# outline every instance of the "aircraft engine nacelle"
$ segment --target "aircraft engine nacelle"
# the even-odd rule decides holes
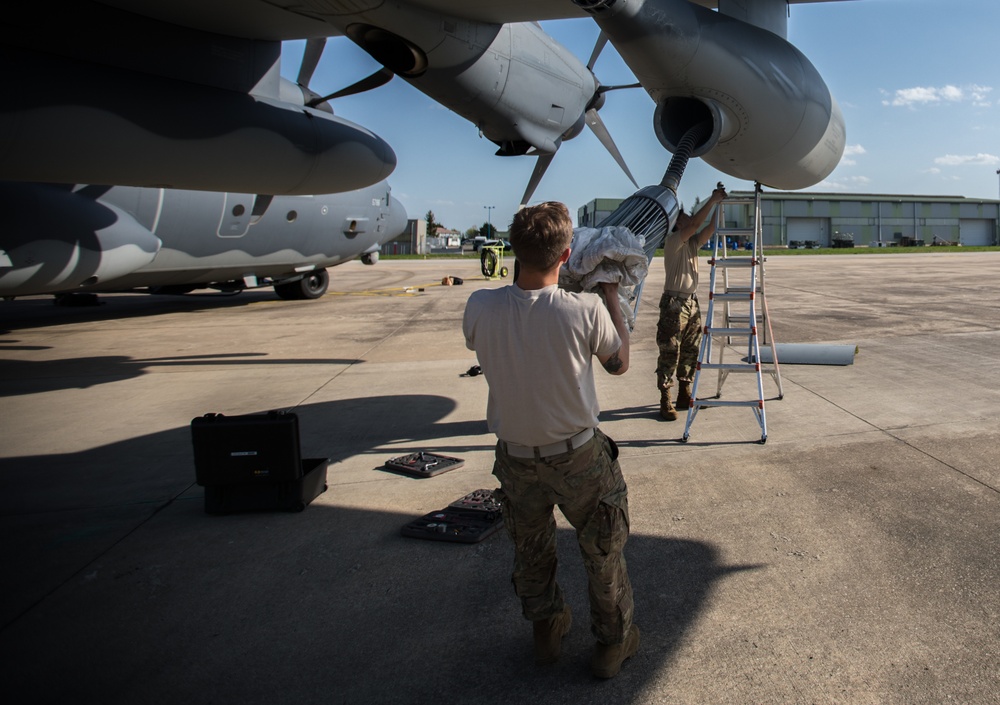
[[[563,139],[570,139],[582,130],[584,114],[598,87],[591,71],[567,49],[552,40],[535,23],[491,24],[448,18],[414,8],[411,4],[370,3],[375,9],[331,19],[355,42],[386,67],[425,94],[476,125],[483,136],[500,146],[497,154],[503,156],[555,152]]]
[[[7,72],[10,83],[0,103],[0,133],[6,137],[0,148],[0,179],[53,183],[89,183],[280,195],[307,195],[350,191],[379,182],[393,172],[397,158],[389,145],[369,130],[320,109],[303,107],[301,92],[293,104],[272,96],[251,94],[23,50],[0,47],[0,61],[18,70]]]
[[[801,189],[818,183],[836,167],[842,156],[846,139],[843,115],[819,73],[800,51],[776,34],[683,0],[573,0],[591,14],[655,102],[654,129],[661,144],[674,153],[681,137],[693,126],[706,121],[711,129],[691,153],[726,174],[780,189]]]
[[[6,213],[4,226],[0,231],[0,248],[7,256],[0,263],[0,296],[21,296],[45,293],[74,291],[124,276],[152,262],[161,247],[161,241],[122,210],[112,205],[98,202],[84,193],[70,191],[68,187],[4,182],[0,184],[0,212]]]

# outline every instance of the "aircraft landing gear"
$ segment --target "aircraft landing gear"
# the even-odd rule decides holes
[[[302,278],[288,283],[275,284],[273,288],[279,297],[286,300],[298,300],[317,299],[324,295],[328,289],[329,277],[326,269],[320,269],[310,273]]]

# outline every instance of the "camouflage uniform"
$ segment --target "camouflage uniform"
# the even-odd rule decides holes
[[[702,323],[700,311],[696,296],[683,298],[665,292],[660,299],[659,307],[660,313],[657,327],[656,340],[659,351],[656,370],[658,389],[670,389],[675,375],[678,380],[692,381],[698,360],[702,334]]]
[[[598,641],[608,644],[621,643],[632,622],[633,596],[622,551],[629,533],[627,489],[617,458],[617,448],[612,440],[596,429],[594,438],[575,450],[543,458],[527,459],[512,457],[505,452],[503,441],[497,443],[494,473],[502,487],[497,493],[502,503],[504,523],[515,545],[515,562],[512,582],[521,601],[524,617],[533,621],[549,618],[562,612],[564,606],[563,593],[557,582],[556,524],[552,509],[556,504],[575,529],[588,577],[592,630]]]

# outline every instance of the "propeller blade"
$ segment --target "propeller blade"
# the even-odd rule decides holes
[[[520,207],[524,207],[530,199],[555,155],[555,153],[544,153],[539,155],[532,173],[527,187],[521,200]]]
[[[642,86],[641,82],[637,82],[632,84],[625,84],[609,86],[605,86],[603,85],[598,88],[598,92],[602,93],[614,90],[626,89],[631,88],[641,88]]]
[[[640,188],[632,175],[625,162],[596,109],[589,109],[585,115],[587,124],[601,143],[609,152],[628,177],[635,187]]]
[[[329,100],[364,92],[381,86],[387,83],[393,78],[394,74],[390,69],[383,67],[382,69],[351,85],[325,96],[311,100],[306,106],[313,107]]]
[[[608,37],[602,29],[599,35],[593,51],[589,61],[588,60],[587,68],[592,72],[597,59],[608,41]]]
[[[300,69],[298,75],[297,82],[300,86],[307,87],[311,81],[312,77],[325,48],[326,38],[315,38],[307,40]]]

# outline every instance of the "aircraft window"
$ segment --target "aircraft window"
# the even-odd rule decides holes
[[[232,208],[232,213],[234,217],[238,217],[242,216],[245,212],[245,207],[241,204],[237,204]]]
[[[287,213],[286,218],[288,222],[293,222],[297,219],[298,215],[296,211],[292,210]]]

